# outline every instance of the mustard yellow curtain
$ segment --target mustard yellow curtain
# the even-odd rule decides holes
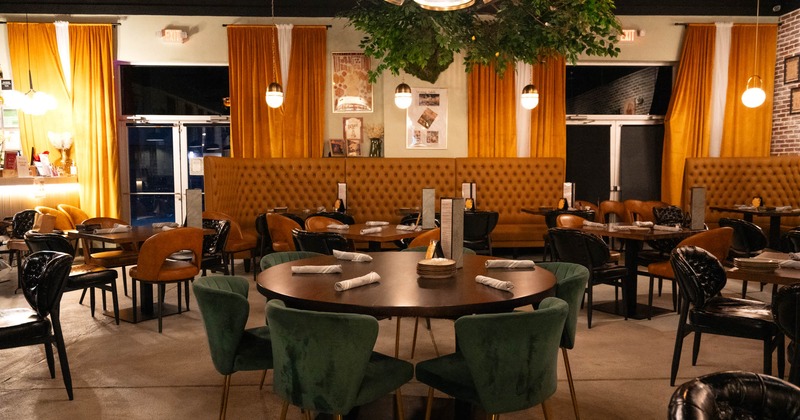
[[[508,69],[502,78],[496,73],[494,66],[484,66],[480,65],[472,68],[468,76],[468,157],[516,157],[516,126],[514,77],[511,73],[514,65],[509,65]]]
[[[716,29],[714,25],[688,25],[677,76],[668,111],[665,120],[665,133],[662,166],[662,201],[673,203],[681,203],[683,173],[686,157],[703,157],[708,155],[710,136],[710,110],[715,34]]]
[[[327,31],[325,27],[294,27],[292,31],[292,48],[289,75],[286,90],[285,105],[287,118],[284,123],[284,157],[322,157],[324,146],[325,103],[326,74],[327,62],[326,49]]]
[[[774,83],[777,37],[777,25],[759,25],[758,30],[757,55],[755,51],[756,45],[756,25],[738,25],[733,26],[731,34],[731,51],[729,59],[727,99],[725,110],[725,117],[720,155],[724,157],[743,157],[747,156],[762,157],[769,156],[771,143]],[[740,100],[748,78],[754,74],[759,75],[763,82],[763,88],[767,95],[765,103],[756,108],[746,108]]]
[[[48,132],[72,132],[72,112],[71,101],[58,56],[55,26],[51,23],[16,23],[8,22],[9,48],[14,88],[23,93],[28,92],[31,88],[52,95],[57,100],[57,109],[40,116],[34,116],[20,112],[19,116],[22,151],[26,159],[30,159],[31,147],[35,148],[35,153],[50,152],[50,160],[54,163],[60,160],[60,155],[49,141]],[[32,88],[29,82],[29,69],[33,84]]]
[[[273,81],[280,83],[280,63],[277,44],[277,29],[273,26],[251,26],[229,25],[228,29],[229,79],[231,104],[231,157],[253,158],[264,157],[282,157],[284,152],[282,138],[284,124],[283,111],[284,106],[274,109],[267,106],[264,95],[269,84]]]
[[[81,208],[91,216],[119,217],[119,162],[117,134],[115,86],[113,61],[114,53],[113,26],[106,24],[69,24],[70,56],[72,70],[72,106],[74,141],[73,147],[75,151],[73,158],[77,167],[80,187]]]
[[[532,69],[532,82],[538,89],[540,97],[538,106],[531,111],[531,118],[530,157],[557,157],[566,158],[566,62],[562,56],[545,58],[541,63],[534,65]],[[520,93],[523,87],[519,87]]]

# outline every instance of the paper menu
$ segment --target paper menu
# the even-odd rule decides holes
[[[444,257],[456,261],[456,267],[459,268],[463,267],[463,240],[464,218],[464,198],[441,198],[441,238],[440,242],[444,255]]]
[[[431,188],[423,188],[422,193],[422,209],[421,213],[422,217],[422,229],[430,229],[435,227],[435,189]]]

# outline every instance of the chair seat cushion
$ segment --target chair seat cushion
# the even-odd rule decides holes
[[[143,278],[139,276],[138,266],[135,266],[130,269],[129,273],[132,278],[142,281],[157,282],[162,282],[177,281],[191,279],[199,273],[199,269],[189,262],[181,261],[166,260],[162,265],[157,278]]]
[[[235,253],[243,251],[248,251],[255,248],[257,245],[257,238],[253,237],[237,238],[231,238],[229,237],[225,245],[225,251],[229,253]]]
[[[626,267],[614,264],[607,264],[601,267],[594,268],[592,275],[592,279],[595,283],[600,282],[607,280],[616,279],[624,277],[627,275],[627,269]]]
[[[703,308],[695,308],[691,310],[689,315],[691,323],[697,327],[706,327],[729,333],[729,335],[746,337],[774,335],[777,331],[777,327],[773,320],[770,305],[760,301],[721,297],[710,298]]]
[[[457,399],[471,402],[474,404],[480,405],[479,397],[475,388],[474,381],[464,358],[460,353],[454,353],[429,360],[417,363],[416,368],[416,379],[421,382],[428,384],[441,391]]]
[[[648,271],[652,276],[661,278],[670,279],[674,279],[674,271],[673,271],[669,261],[663,261],[661,262],[651,263],[648,267]]]
[[[15,348],[20,342],[35,341],[50,336],[51,326],[49,319],[39,317],[37,313],[29,308],[12,308],[10,309],[0,309],[0,348],[4,348],[8,345]]]
[[[411,363],[375,352],[373,352],[367,365],[364,377],[355,402],[356,407],[379,399],[382,396],[395,390],[412,379],[414,372],[414,368]]]
[[[237,349],[233,367],[234,371],[261,370],[269,369],[273,367],[272,351],[270,337],[270,331],[268,326],[263,326],[245,330],[239,342]]]
[[[136,251],[120,250],[110,250],[90,254],[92,259],[100,260],[98,264],[108,267],[116,267],[128,265],[136,265],[138,258],[138,254]]]
[[[66,288],[70,290],[80,289],[97,285],[102,285],[107,284],[116,280],[118,276],[116,270],[108,269],[100,266],[88,264],[72,266]]]

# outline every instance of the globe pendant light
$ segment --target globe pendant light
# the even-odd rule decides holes
[[[412,101],[412,96],[411,89],[408,85],[403,82],[396,87],[394,101],[396,106],[401,109],[407,109],[411,105]]]
[[[742,103],[749,108],[754,108],[758,107],[764,103],[766,99],[766,94],[763,88],[763,82],[760,76],[754,74],[748,78],[746,85],[746,89],[741,97]],[[758,44],[758,26],[760,7],[760,0],[757,0],[756,26],[755,33],[754,64],[753,68],[755,73],[757,70]]]
[[[274,81],[269,84],[266,92],[265,97],[268,106],[272,108],[279,108],[283,103],[284,99],[284,95],[282,87],[278,82]],[[273,78],[277,74],[276,55],[277,55],[276,48],[276,44],[278,43],[277,32],[277,27],[274,20],[275,15],[274,12],[274,0],[271,3],[272,22],[275,29],[275,37],[272,43],[272,60]]]
[[[57,108],[57,102],[55,98],[47,93],[35,90],[33,86],[30,59],[30,41],[28,15],[26,13],[26,31],[27,53],[29,84],[29,90],[25,93],[15,90],[2,91],[3,101],[5,106],[12,109],[16,109],[26,114],[39,116]]]
[[[475,0],[414,0],[421,8],[434,11],[450,11],[463,9],[472,6],[475,2]]]
[[[522,107],[529,110],[533,109],[538,105],[539,101],[539,93],[534,84],[528,84],[523,88],[520,102]]]

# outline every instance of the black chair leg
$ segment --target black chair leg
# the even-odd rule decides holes
[[[55,377],[54,357],[52,347],[53,343],[49,342],[44,344],[44,348],[49,371],[51,379]]]
[[[87,293],[87,289],[85,287],[82,292],[81,296],[79,300],[79,304],[83,304],[84,299]]]
[[[115,321],[116,325],[119,325],[119,307],[118,298],[117,294],[116,281],[112,281],[110,284],[110,290],[112,294],[112,303]]]
[[[158,285],[158,315],[157,313],[158,319],[158,332],[162,334],[162,324],[163,310],[165,294],[165,285],[162,283]]]
[[[747,286],[748,282],[747,281],[743,281],[742,284],[742,289],[741,298],[746,298]]]
[[[774,344],[772,338],[768,338],[764,340],[763,368],[765,374],[770,375],[772,374],[772,352]]]
[[[593,287],[590,283],[588,290],[587,303],[587,318],[588,328],[591,329],[592,321],[592,299],[593,295],[592,291]],[[591,278],[589,281],[591,282]]]
[[[136,281],[133,277],[131,280],[132,309],[133,319],[134,324],[138,322],[138,312],[139,310],[137,306],[137,294]]]
[[[686,326],[685,324],[688,311],[681,310],[678,327],[676,334],[676,338],[671,369],[670,386],[674,386],[680,362],[683,343],[686,334],[685,330]]]
[[[67,393],[68,393],[69,400],[73,400],[73,393],[71,377],[65,345],[60,325],[60,321],[56,318],[53,318],[55,342],[59,356],[59,360],[61,367],[63,379]]]
[[[177,286],[178,308],[178,314],[182,313],[182,291],[181,293],[182,283],[178,281]]]
[[[190,309],[190,304],[189,289],[190,283],[187,279],[187,281],[185,281],[185,294],[186,310],[189,311]],[[180,293],[179,295],[179,300],[180,298]]]
[[[128,297],[128,286],[125,267],[124,265],[121,269],[122,273],[123,285],[124,295]],[[133,278],[131,282],[131,286],[132,290],[135,287]],[[136,292],[131,292],[134,293]]]
[[[693,344],[692,365],[696,367],[696,363],[699,353],[701,338],[702,333],[699,331],[695,331],[694,339]]]
[[[651,275],[649,279],[649,283],[648,304],[648,313],[647,318],[649,321],[652,317],[653,299],[653,297],[654,277]],[[661,296],[661,279],[659,279],[659,296]]]
[[[783,334],[781,334],[776,338],[777,344],[777,351],[778,361],[777,365],[778,367],[778,378],[784,378],[785,368],[785,338]]]
[[[96,305],[95,296],[95,292],[94,287],[90,287],[89,289],[90,297],[90,309],[92,318],[96,317],[95,316],[95,303]]]

